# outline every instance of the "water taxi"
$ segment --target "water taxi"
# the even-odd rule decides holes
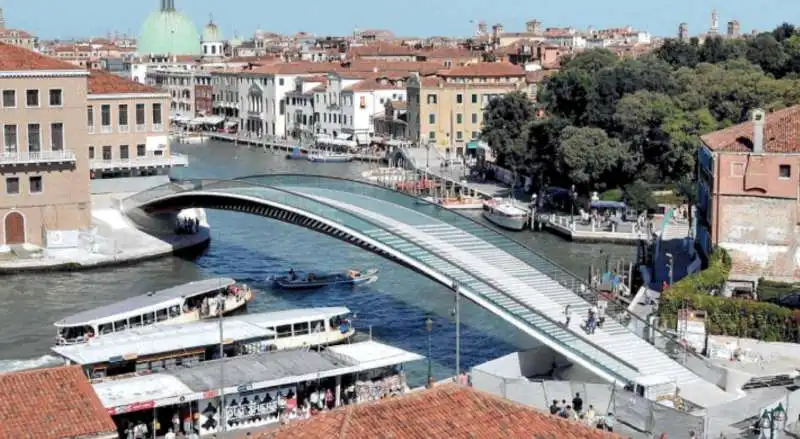
[[[488,201],[484,204],[484,217],[494,224],[508,230],[519,231],[524,229],[528,221],[529,214],[527,210],[517,205],[511,200],[500,200],[496,199]]]
[[[83,343],[93,339],[105,337],[114,333],[152,325],[184,323],[193,322],[203,319],[217,317],[218,313],[230,314],[243,309],[254,298],[254,293],[245,285],[239,286],[233,278],[215,278],[192,282],[130,298],[122,301],[69,316],[55,323],[57,330],[57,345],[65,345]]]
[[[190,367],[200,362],[219,358],[219,346],[223,342],[225,358],[271,351],[334,345],[348,341],[355,333],[350,316],[350,310],[345,307],[296,309],[240,315],[219,320],[167,325],[152,325],[109,334],[103,337],[93,338],[86,343],[54,346],[51,350],[70,364],[81,364],[88,377],[93,379],[136,372],[155,371],[181,367]]]
[[[290,270],[290,272],[286,275],[274,278],[273,281],[278,287],[286,289],[316,289],[328,286],[341,285],[357,285],[364,284],[376,279],[378,271],[377,269],[371,269],[363,272],[356,270],[349,270],[344,273],[336,273],[317,275],[313,273],[302,275]]]

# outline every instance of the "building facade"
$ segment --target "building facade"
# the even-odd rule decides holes
[[[35,36],[28,32],[23,30],[8,28],[6,26],[6,22],[3,9],[0,7],[0,43],[18,46],[30,50],[35,50],[38,44],[38,40]]]
[[[526,91],[526,72],[521,67],[506,63],[482,63],[456,68],[442,73],[436,77],[422,78],[416,75],[409,78],[407,89],[408,103],[408,130],[409,140],[422,144],[431,144],[446,152],[463,153],[468,142],[478,139],[482,128],[483,111],[490,100],[512,91]]]
[[[0,88],[2,95],[0,106],[0,124],[2,128],[3,154],[0,158],[0,181],[3,185],[0,200],[0,217],[2,221],[0,232],[0,243],[6,245],[29,243],[41,246],[61,240],[64,234],[73,234],[92,225],[90,208],[88,134],[86,128],[87,72],[68,63],[50,58],[22,48],[0,43]]]
[[[212,114],[213,106],[213,93],[211,76],[209,72],[200,70],[189,70],[170,68],[172,69],[157,69],[146,71],[146,84],[167,91],[171,98],[169,108],[172,113],[192,118],[196,116]]]
[[[170,95],[164,91],[137,83],[109,73],[93,71],[89,78],[89,91],[86,104],[86,129],[88,133],[88,157],[90,161],[91,175],[93,179],[146,176],[166,174],[172,166],[186,166],[186,158],[171,154],[168,136]]]
[[[754,111],[750,121],[702,137],[703,144],[698,153],[697,243],[707,256],[714,246],[721,246],[727,249],[733,260],[732,279],[752,282],[761,277],[776,279],[800,279],[800,196],[797,191],[800,186],[800,145],[793,129],[800,121],[800,105],[766,115],[761,109]]]

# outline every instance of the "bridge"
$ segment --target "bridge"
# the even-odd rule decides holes
[[[708,363],[702,358],[680,346],[673,338],[650,327],[620,304],[609,303],[605,325],[590,336],[574,322],[568,329],[562,325],[564,307],[569,304],[578,316],[585,316],[597,296],[584,281],[552,261],[508,237],[465,216],[396,191],[364,182],[321,176],[280,174],[253,176],[230,180],[189,180],[167,184],[124,199],[122,208],[129,214],[154,214],[196,207],[249,213],[296,225],[331,236],[374,253],[420,273],[473,301],[567,358],[612,383],[623,385],[641,376],[660,376],[676,381],[684,398],[704,408],[738,398],[713,384]]]

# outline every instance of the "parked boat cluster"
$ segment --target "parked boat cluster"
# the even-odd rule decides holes
[[[169,432],[204,435],[221,431],[255,427],[305,417],[343,404],[356,403],[408,390],[401,364],[422,359],[419,355],[372,340],[356,342],[352,312],[345,306],[248,313],[247,306],[256,298],[256,291],[230,278],[216,278],[193,282],[145,294],[63,318],[55,323],[57,334],[53,352],[70,364],[80,365],[117,424],[121,437],[128,437],[128,432],[147,431],[147,436],[161,436]],[[309,290],[338,285],[362,285],[377,280],[377,270],[350,270],[340,273],[306,273],[290,271],[267,278],[275,287],[290,290]]]

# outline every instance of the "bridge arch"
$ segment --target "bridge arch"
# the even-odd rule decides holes
[[[331,236],[376,254],[413,270],[459,293],[578,364],[611,382],[622,384],[645,373],[629,359],[615,354],[601,343],[579,336],[558,322],[564,300],[577,301],[583,306],[596,299],[596,294],[574,275],[536,252],[472,219],[393,190],[369,183],[334,177],[290,174],[266,174],[227,180],[191,180],[174,182],[127,198],[122,203],[123,210],[130,214],[138,211],[149,214],[200,207],[249,213],[296,225]],[[489,257],[502,259],[503,270],[481,268],[476,265],[483,256]],[[516,291],[530,288],[532,297],[547,303],[541,307]],[[632,335],[624,323],[613,321],[603,327],[616,325],[618,334]],[[545,282],[549,283],[539,291],[534,282]],[[625,318],[624,307],[615,311]],[[460,240],[457,245],[447,241],[451,238]]]

